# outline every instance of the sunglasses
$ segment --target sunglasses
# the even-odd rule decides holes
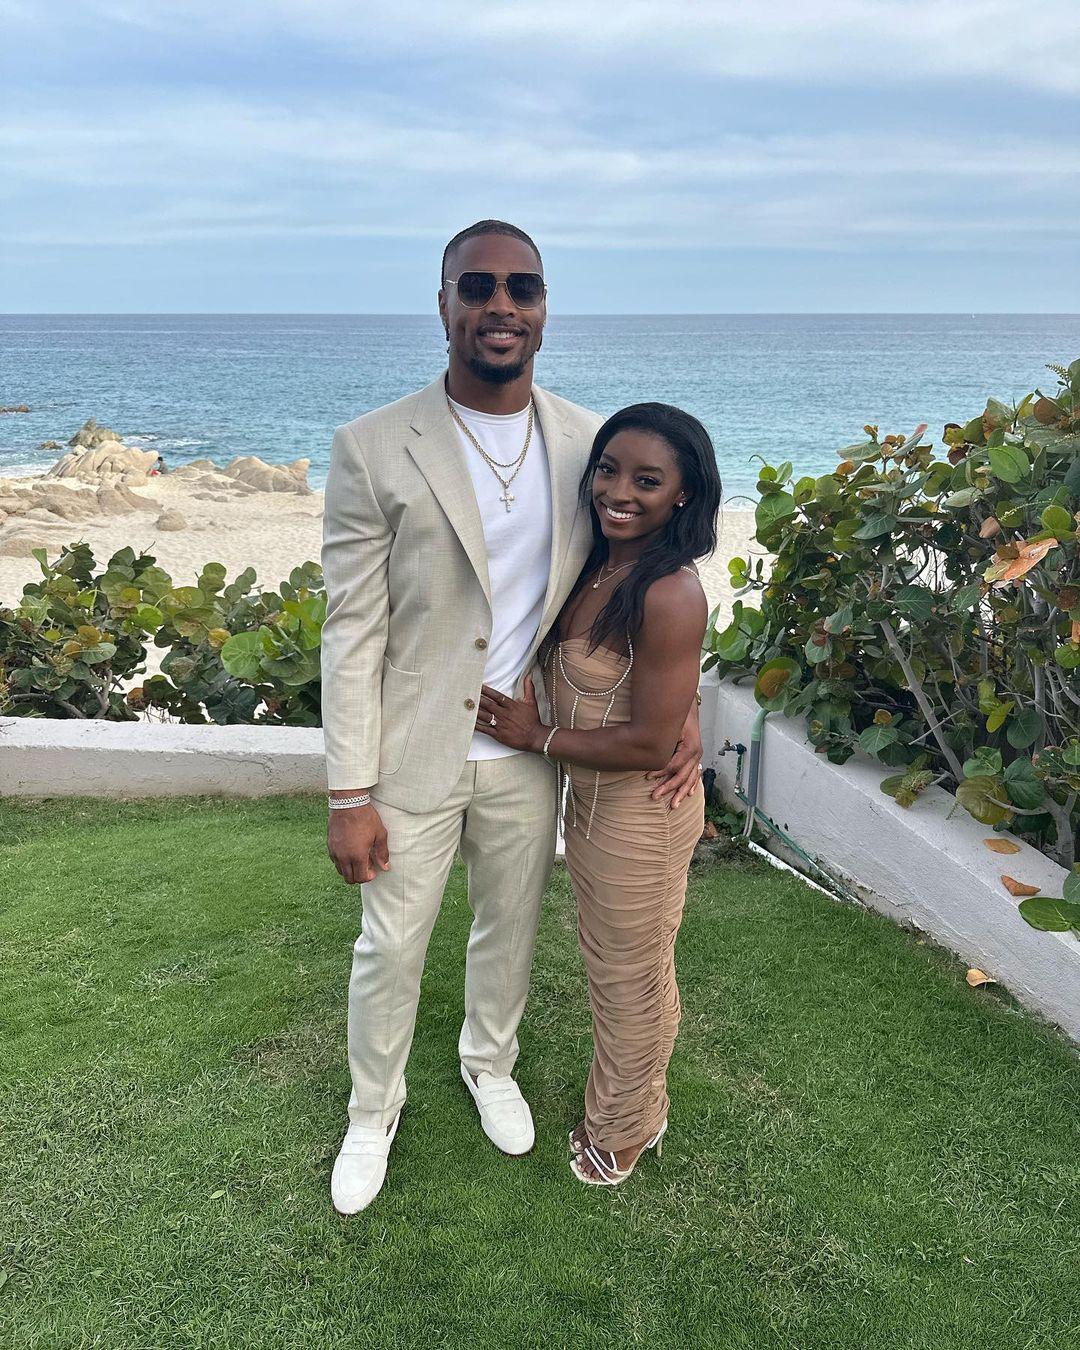
[[[511,302],[519,308],[527,309],[539,306],[546,293],[546,287],[542,275],[534,272],[509,272],[502,278],[489,271],[463,271],[456,280],[444,280],[444,286],[456,286],[459,300],[465,307],[477,308],[485,306],[495,295],[501,283]]]

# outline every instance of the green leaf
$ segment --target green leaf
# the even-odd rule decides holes
[[[997,478],[1010,484],[1018,482],[1027,475],[1031,467],[1031,462],[1022,448],[1017,446],[1001,446],[992,448],[988,452],[991,469]]]
[[[989,733],[994,733],[1002,727],[1014,706],[1014,700],[1008,700],[1000,703],[991,711],[987,718],[986,728]]]
[[[1070,902],[1080,902],[1080,868],[1074,866],[1065,879],[1063,890],[1063,897]]]
[[[963,766],[963,771],[966,779],[973,779],[983,777],[996,777],[1001,774],[1003,766],[1001,751],[985,746],[978,747],[973,756],[966,761]]]
[[[1029,925],[1043,931],[1057,931],[1062,932],[1080,928],[1080,904],[1062,899],[1041,895],[1024,899],[1018,907],[1021,915]]]
[[[1080,666],[1080,643],[1068,642],[1057,647],[1055,651],[1055,658],[1058,664],[1064,669],[1071,670]]]
[[[952,595],[950,602],[952,609],[957,613],[969,610],[977,604],[982,594],[982,587],[978,585],[971,585],[958,588]]]
[[[992,397],[987,400],[985,415],[996,428],[1011,424],[1013,415],[1012,410],[998,400]]]
[[[758,673],[754,688],[755,697],[760,706],[773,711],[780,710],[790,692],[797,688],[801,672],[798,663],[791,658],[781,657],[766,662]]]
[[[905,585],[898,590],[895,597],[895,603],[900,612],[908,618],[920,623],[925,623],[930,619],[935,597],[933,593],[925,587],[914,585]]]
[[[875,725],[867,728],[859,734],[858,741],[861,748],[866,752],[876,756],[883,750],[897,741],[899,737],[899,732],[895,727]]]
[[[853,533],[853,538],[861,540],[869,540],[892,532],[898,523],[895,515],[879,512],[871,512],[859,527]]]
[[[831,658],[832,651],[832,644],[830,640],[821,645],[815,642],[812,635],[804,645],[804,654],[808,662],[813,665]]]
[[[1010,745],[1018,749],[1023,749],[1033,744],[1044,731],[1045,723],[1042,715],[1036,708],[1025,708],[1010,719],[1006,732],[1006,737]]]
[[[759,501],[755,513],[755,520],[759,541],[764,542],[781,520],[794,514],[796,507],[794,498],[791,494],[781,491],[770,493]]]
[[[978,445],[983,444],[983,420],[981,415],[973,418],[963,426],[963,437],[965,442]]]
[[[262,640],[259,632],[247,632],[232,635],[221,648],[221,661],[227,672],[237,678],[253,682],[258,681],[262,675],[261,657],[262,653]]]
[[[997,804],[1006,798],[1005,784],[1000,777],[969,777],[957,786],[956,795],[962,806],[980,823],[990,826],[1010,823],[1013,818],[1012,810]]]
[[[853,608],[850,604],[843,606],[825,619],[824,626],[828,633],[836,635],[851,627],[853,620]]]
[[[1070,536],[1075,532],[1076,524],[1071,514],[1060,505],[1050,505],[1045,508],[1041,515],[1041,520],[1046,529],[1057,537]]]
[[[1005,771],[1004,780],[1009,799],[1015,805],[1026,810],[1034,810],[1043,805],[1046,799],[1046,789],[1044,783],[1037,777],[1031,761],[1025,758],[1012,761]]]
[[[815,494],[816,483],[814,477],[802,477],[796,483],[793,490],[794,500],[798,505],[802,505],[812,500]]]

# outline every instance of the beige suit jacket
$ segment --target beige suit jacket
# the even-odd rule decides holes
[[[456,786],[469,751],[492,626],[491,597],[482,524],[467,464],[446,404],[443,374],[424,390],[361,417],[336,430],[326,490],[322,561],[328,601],[322,636],[322,710],[329,789],[374,787],[378,799],[413,812],[434,810]],[[550,570],[541,623],[525,669],[531,669],[540,642],[558,615],[592,547],[590,521],[577,502],[578,485],[601,417],[539,388],[533,390],[536,411],[545,437],[551,482],[553,526]]]

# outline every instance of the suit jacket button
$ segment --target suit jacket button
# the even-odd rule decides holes
[[[470,698],[466,698],[464,702],[465,708],[469,710],[473,710],[476,706],[474,701]]]
[[[488,644],[487,640],[482,637],[478,637],[474,644],[476,648],[482,650],[487,648]]]

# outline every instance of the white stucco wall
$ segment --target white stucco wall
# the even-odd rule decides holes
[[[989,850],[983,841],[995,832],[979,824],[942,788],[930,788],[909,808],[901,807],[878,786],[889,770],[859,753],[843,766],[832,765],[807,742],[804,723],[771,714],[764,725],[757,805],[830,872],[859,893],[868,906],[924,931],[970,964],[986,971],[1022,1000],[1080,1040],[1080,943],[1074,935],[1034,931],[1018,914],[1019,903],[999,881],[1003,872],[1054,896],[1061,894],[1067,872],[1018,838],[1020,853],[1005,856]],[[706,676],[703,686],[703,733],[707,765],[716,769],[721,790],[733,802],[736,754],[719,754],[726,738],[749,746],[751,726],[758,709],[749,685],[738,687]],[[743,776],[746,789],[750,756],[746,757]]]
[[[0,718],[0,796],[96,796],[120,798],[214,794],[245,796],[306,791],[326,791],[322,729],[245,726],[187,726],[169,723],[117,722],[72,719]]]

